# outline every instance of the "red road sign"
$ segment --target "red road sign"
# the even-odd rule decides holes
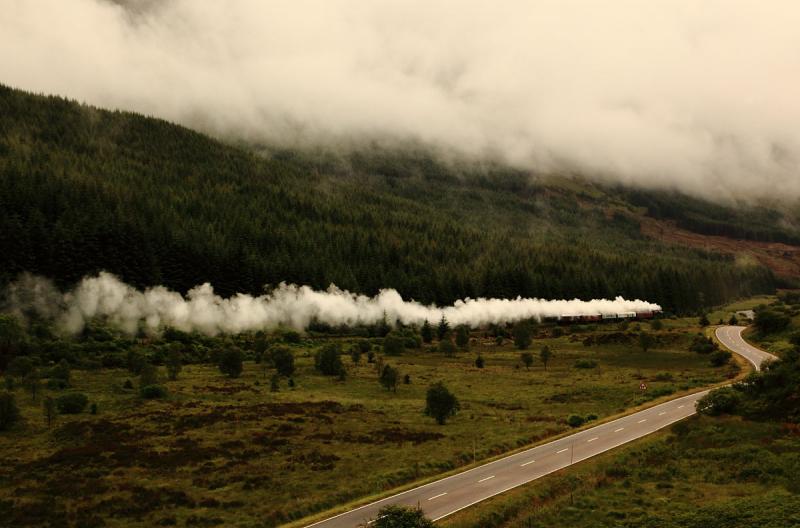
[[[647,390],[647,384],[643,382],[640,385],[639,389],[643,391]]]

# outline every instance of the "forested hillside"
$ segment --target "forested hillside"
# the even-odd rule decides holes
[[[620,295],[660,302],[668,311],[689,311],[736,297],[773,290],[776,280],[766,267],[735,262],[734,257],[664,245],[641,235],[634,211],[646,206],[661,215],[735,231],[745,222],[720,205],[708,209],[714,215],[703,217],[701,203],[644,192],[623,193],[567,179],[533,180],[527,175],[492,166],[466,169],[439,162],[419,149],[396,152],[377,149],[340,157],[284,152],[263,155],[223,143],[180,126],[134,114],[100,110],[55,97],[42,97],[0,86],[0,280],[7,283],[24,270],[47,276],[65,286],[88,273],[107,270],[138,286],[163,284],[181,291],[208,280],[222,294],[263,291],[263,285],[286,281],[326,288],[331,282],[349,290],[371,294],[384,287],[395,287],[407,298],[444,304],[466,296],[606,297]],[[773,216],[758,214],[745,219],[751,228],[744,236],[796,241],[792,230],[776,230]],[[692,206],[684,216],[675,210],[684,201]]]

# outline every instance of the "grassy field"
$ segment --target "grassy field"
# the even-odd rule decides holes
[[[460,512],[444,520],[441,525],[447,528],[527,528],[551,526],[590,527],[723,528],[781,528],[800,525],[800,435],[797,426],[752,422],[733,417],[717,418],[695,416],[664,431],[595,458],[574,468],[559,472],[489,500],[477,507]]]
[[[295,388],[288,388],[284,379],[278,393],[270,390],[271,371],[249,361],[240,379],[227,379],[211,365],[186,365],[177,381],[164,383],[170,393],[169,399],[143,401],[135,390],[123,388],[127,379],[137,380],[126,370],[73,371],[74,390],[85,392],[98,408],[98,414],[62,416],[52,428],[46,428],[40,404],[19,388],[15,391],[25,422],[0,436],[0,519],[12,526],[128,526],[179,525],[273,526],[402,485],[508,451],[569,430],[564,420],[571,414],[606,417],[669,394],[717,382],[737,374],[735,365],[712,369],[707,358],[687,351],[692,328],[659,331],[660,344],[645,353],[637,348],[633,325],[626,333],[606,325],[597,331],[535,340],[534,352],[547,343],[555,353],[546,371],[538,360],[529,371],[519,364],[519,350],[476,336],[472,349],[449,359],[428,348],[383,359],[410,377],[410,384],[400,384],[395,394],[378,385],[375,365],[363,361],[357,366],[348,361],[348,378],[344,382],[318,375],[313,369],[313,351],[326,340],[308,340],[293,347],[298,365]],[[430,384],[442,379],[461,401],[461,412],[443,427],[423,415],[425,391]],[[596,368],[575,368],[577,359],[594,359]],[[474,359],[479,351],[487,362],[484,369],[475,368]],[[582,341],[590,336],[607,344],[587,346]],[[643,396],[637,389],[642,380],[648,381],[649,392]]]

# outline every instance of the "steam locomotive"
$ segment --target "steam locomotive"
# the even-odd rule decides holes
[[[614,314],[600,314],[564,315],[550,317],[546,317],[543,321],[561,324],[588,323],[613,322],[627,320],[647,320],[654,319],[663,312],[660,310],[650,310],[652,311],[629,312],[625,312]]]

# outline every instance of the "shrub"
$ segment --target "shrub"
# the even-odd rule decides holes
[[[35,368],[33,363],[29,357],[23,356],[19,356],[11,360],[7,365],[6,374],[18,378],[23,378]]]
[[[385,365],[382,370],[379,380],[381,384],[388,390],[396,392],[396,389],[399,376],[399,372],[394,368],[389,365]]]
[[[401,355],[405,347],[405,339],[401,336],[391,331],[383,340],[383,350],[386,355],[393,356]]]
[[[283,342],[291,344],[297,344],[301,342],[301,337],[299,333],[295,331],[286,331],[283,335]]]
[[[18,421],[20,417],[19,409],[18,409],[14,395],[8,392],[0,393],[0,431],[9,429],[12,425]]]
[[[484,369],[485,362],[482,356],[478,355],[475,361],[475,366],[480,369]]]
[[[585,359],[580,359],[575,361],[574,366],[576,368],[587,369],[591,369],[597,367],[597,362],[593,360]]]
[[[730,352],[723,350],[717,350],[711,354],[710,358],[710,362],[712,366],[719,367],[727,364],[731,360],[732,356]]]
[[[523,352],[520,356],[521,361],[525,365],[526,369],[528,369],[532,366],[534,359],[532,353],[528,352]]]
[[[84,411],[88,403],[88,398],[84,393],[74,392],[59,396],[56,400],[56,406],[60,414],[78,414]]]
[[[295,359],[291,350],[287,347],[283,346],[279,346],[272,349],[270,354],[274,365],[278,374],[287,378],[292,376],[295,371]]]
[[[518,349],[523,350],[527,349],[532,344],[532,331],[530,323],[526,321],[520,321],[514,326],[513,333],[514,344]]]
[[[699,336],[695,336],[690,346],[690,350],[697,353],[702,354],[708,354],[718,349],[718,345],[710,338],[705,337],[701,335],[697,335]]]
[[[411,379],[409,374],[405,374],[403,378],[403,383],[407,385],[411,383]]]
[[[148,385],[141,388],[140,393],[141,397],[145,399],[159,399],[167,397],[168,393],[164,387],[160,385]]]
[[[731,387],[723,387],[712,391],[698,401],[696,407],[699,413],[715,416],[723,414],[731,414],[737,411],[739,407],[741,399],[740,393]]]
[[[672,373],[666,372],[656,374],[653,378],[653,382],[654,381],[664,382],[673,381],[674,377]]]
[[[358,348],[362,354],[364,354],[369,353],[372,347],[370,341],[366,339],[363,339],[357,342],[357,344]]]
[[[231,378],[237,378],[240,376],[243,369],[243,352],[237,347],[233,347],[224,351],[221,355],[218,366],[221,372]]]
[[[456,329],[456,335],[455,342],[457,347],[462,350],[468,350],[469,346],[469,337],[470,339],[469,327],[465,325],[459,325]]]
[[[446,339],[441,340],[438,345],[439,351],[447,357],[453,357],[456,352],[456,348],[452,341],[448,338],[444,338]]]
[[[421,509],[409,507],[391,505],[384,507],[378,512],[377,516],[372,525],[376,528],[434,528],[434,524],[431,520],[427,519]]]
[[[585,421],[583,417],[579,415],[574,414],[569,416],[567,420],[567,424],[571,427],[575,428],[579,427],[584,424]]]
[[[58,364],[51,369],[49,373],[49,377],[51,380],[54,379],[60,381],[60,383],[64,388],[70,386],[71,372],[70,366],[66,359],[62,359]]]
[[[134,388],[133,385],[132,381],[130,379],[126,379],[126,380],[123,385],[123,388],[126,389],[131,390]]]
[[[327,344],[317,351],[315,355],[315,368],[324,375],[329,376],[341,376],[345,370],[340,355],[340,347],[336,344]]]
[[[426,407],[424,411],[425,414],[434,418],[439,425],[444,425],[448,418],[455,415],[460,408],[460,404],[458,400],[446,387],[442,382],[437,382],[429,387],[426,396]]]

